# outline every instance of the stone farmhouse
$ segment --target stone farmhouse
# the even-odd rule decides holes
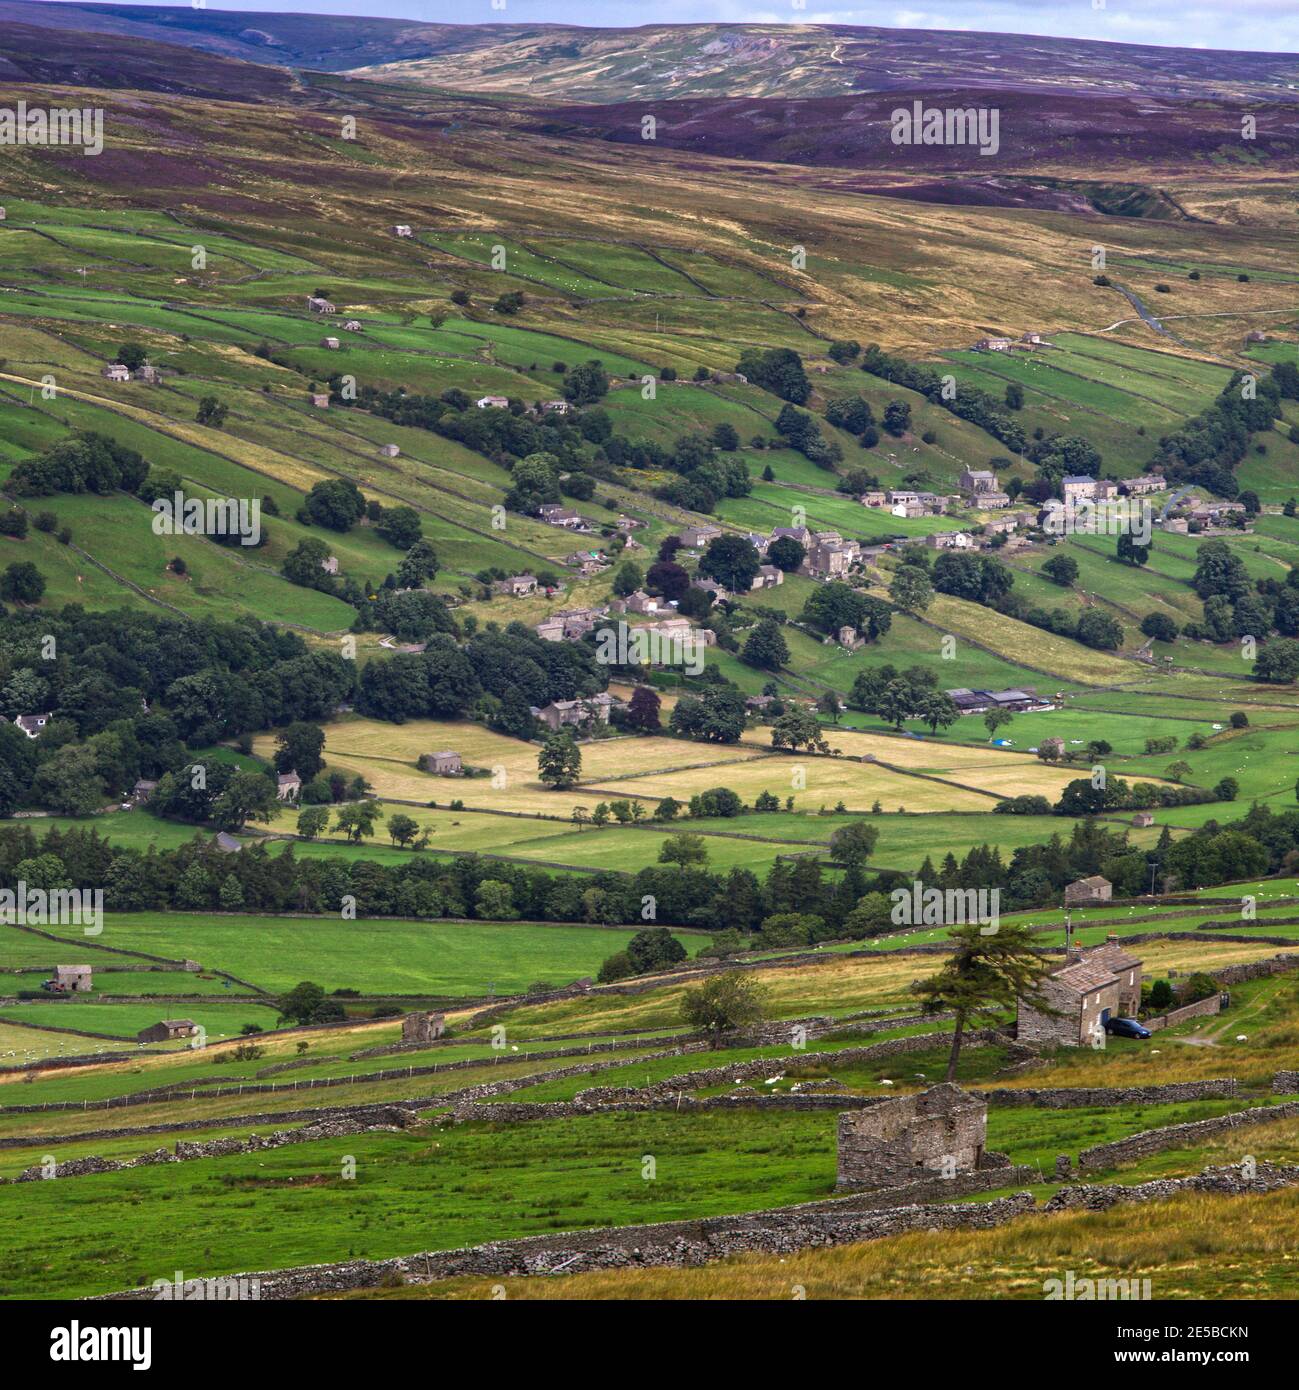
[[[122,363],[113,363],[105,367],[102,372],[103,376],[110,381],[123,382],[129,381],[131,376],[130,369]]]
[[[972,534],[962,531],[933,532],[925,538],[925,543],[934,549],[966,549],[975,548],[976,540]]]
[[[640,589],[623,599],[614,600],[611,606],[613,611],[648,616],[653,616],[668,611],[668,605],[665,599],[649,595]]]
[[[601,573],[609,567],[609,562],[604,551],[592,549],[584,551],[576,551],[565,557],[564,565],[577,571],[578,577],[590,577]],[[584,526],[576,529],[588,529]]]
[[[958,478],[958,488],[965,497],[967,505],[980,509],[995,509],[1008,506],[1010,501],[1009,495],[1000,489],[995,473],[989,470],[972,470],[967,467]]]
[[[461,775],[463,770],[461,754],[452,750],[440,750],[442,751],[421,754],[418,760],[418,767],[423,771],[443,776]]]
[[[1189,519],[1203,528],[1221,525],[1225,517],[1232,514],[1245,514],[1246,509],[1242,503],[1225,501],[1212,501],[1198,505],[1190,511]]]
[[[277,799],[281,801],[296,801],[301,791],[302,782],[295,770],[288,771],[290,772],[277,775]]]
[[[541,639],[551,641],[574,641],[593,630],[598,620],[607,615],[608,607],[600,607],[561,611],[552,615],[536,625],[534,630]]]
[[[167,1041],[194,1036],[198,1031],[198,1026],[189,1020],[163,1020],[137,1032],[136,1039],[141,1044],[155,1042]]]
[[[806,556],[798,572],[803,575],[820,579],[836,579],[847,575],[852,567],[861,557],[861,544],[855,540],[845,540],[837,531],[816,532],[806,544]]]
[[[961,474],[958,480],[958,487],[962,493],[971,495],[986,492],[995,492],[999,490],[999,486],[995,473],[990,470],[972,470],[967,467]]]
[[[929,1176],[950,1176],[996,1165],[986,1162],[986,1101],[945,1082],[915,1095],[900,1097],[838,1116],[838,1189],[893,1188]]]
[[[717,581],[706,578],[702,579],[696,577],[690,581],[690,588],[695,589],[708,594],[714,602],[728,597],[729,591]]]
[[[53,715],[49,713],[32,715],[20,715],[15,717],[14,722],[29,739],[37,739]]]
[[[701,642],[706,646],[716,645],[716,634],[709,628],[695,627],[688,618],[680,616],[671,616],[636,629],[652,636],[657,636],[673,644],[687,641]]]
[[[686,549],[697,549],[707,545],[709,541],[721,535],[721,529],[714,525],[705,523],[701,525],[692,525],[686,527],[677,535]]]
[[[535,576],[528,574],[519,574],[495,583],[491,586],[495,592],[515,597],[524,597],[534,593],[538,585]]]
[[[1108,1018],[1134,1016],[1140,1003],[1143,962],[1127,953],[1113,936],[1106,943],[1090,949],[1070,948],[1065,959],[1042,984],[1041,994],[1054,1013],[1044,1012],[1020,999],[1017,1012],[1017,1039],[1063,1046],[1089,1046]]]
[[[1065,906],[1080,905],[1110,901],[1112,897],[1112,883],[1100,875],[1094,875],[1076,881],[1068,885],[1065,890]]]
[[[1119,487],[1129,495],[1143,495],[1158,492],[1164,489],[1167,485],[1162,477],[1157,475],[1144,475],[1134,478],[1120,480]]]
[[[908,489],[889,489],[885,490],[871,490],[860,495],[859,499],[865,506],[876,509],[887,507],[895,515],[901,517],[914,517],[945,514],[956,498]]]
[[[588,722],[608,723],[611,709],[623,702],[603,692],[592,697],[562,701],[554,701],[544,707],[531,707],[532,715],[554,733],[563,727],[577,727]]]
[[[974,345],[975,351],[1008,352],[1013,350],[1032,351],[1038,347],[1051,347],[1055,345],[1047,340],[1038,332],[1025,332],[1017,339],[999,336],[987,337],[978,340]]]
[[[488,395],[478,399],[475,403],[478,409],[487,409],[491,408],[508,409],[509,401],[506,397],[494,395]]]
[[[1061,481],[1061,486],[1064,503],[1068,505],[1079,500],[1089,500],[1095,498],[1097,485],[1096,480],[1089,475],[1065,475]]]

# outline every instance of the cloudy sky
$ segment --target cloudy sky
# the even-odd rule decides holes
[[[830,8],[820,0],[612,0],[496,0],[497,9],[490,0],[284,0],[208,0],[212,9],[283,11],[387,16],[463,24],[548,22],[595,26],[703,22],[809,22],[1036,34],[1191,47],[1299,52],[1299,0],[951,0]]]

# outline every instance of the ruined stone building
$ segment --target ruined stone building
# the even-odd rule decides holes
[[[445,1030],[445,1019],[443,1013],[418,1011],[407,1014],[402,1018],[402,1041],[407,1044],[432,1042],[442,1037]]]
[[[973,1172],[985,1165],[987,1102],[945,1082],[915,1095],[905,1096],[838,1116],[838,1188],[876,1188],[897,1186],[923,1178]]]

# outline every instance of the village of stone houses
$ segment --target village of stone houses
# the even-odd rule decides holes
[[[596,28],[61,4],[5,0],[0,125],[0,1297],[79,1303],[85,1321],[149,1301],[690,1300],[1214,1301],[1299,1298],[1299,229],[1294,56],[1091,41],[798,23]],[[928,59],[1001,112],[998,150],[888,139],[900,93],[949,107]]]

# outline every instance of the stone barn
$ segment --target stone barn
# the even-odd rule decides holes
[[[915,1095],[899,1097],[868,1108],[841,1114],[838,1123],[838,1188],[879,1188],[899,1186],[926,1177],[977,1171],[984,1164],[986,1137],[986,1102],[947,1082]]]
[[[88,965],[55,965],[53,980],[46,982],[54,993],[89,992],[92,988],[92,967]]]
[[[1112,883],[1100,875],[1092,875],[1069,884],[1065,890],[1065,905],[1069,906],[1111,901],[1112,896]]]
[[[402,1020],[402,1043],[426,1043],[434,1041],[442,1037],[445,1030],[444,1014],[436,1012],[414,1012],[405,1015]]]
[[[442,776],[462,775],[463,767],[461,755],[453,750],[441,750],[441,751],[422,754],[417,763],[421,770]]]
[[[198,1030],[196,1024],[189,1020],[163,1020],[137,1032],[137,1042],[144,1043],[167,1041],[194,1036]]]

